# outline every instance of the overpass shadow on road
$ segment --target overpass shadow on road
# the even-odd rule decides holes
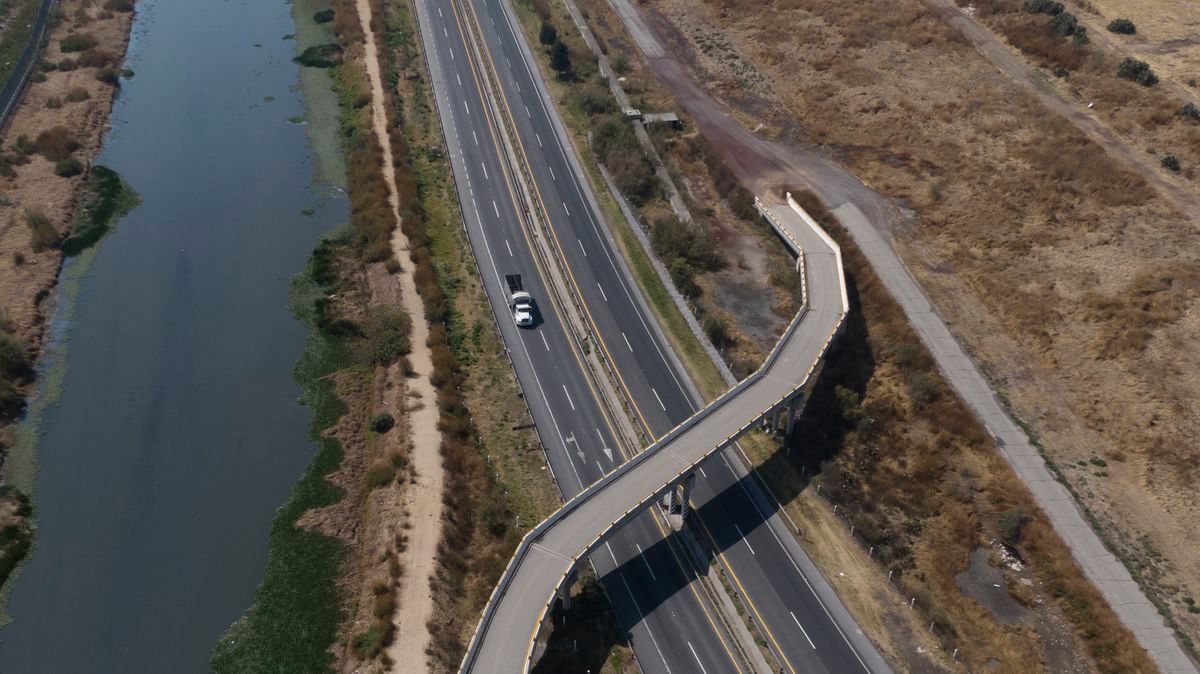
[[[689,518],[690,532],[703,549],[705,565],[711,564],[716,555],[743,541],[733,523],[745,533],[753,532],[775,513],[777,503],[787,504],[794,500],[820,471],[821,464],[841,451],[848,430],[835,389],[838,385],[855,393],[861,400],[875,369],[875,356],[870,346],[867,326],[860,310],[858,289],[854,279],[847,274],[847,289],[851,308],[845,320],[844,334],[835,340],[790,437],[759,468],[764,474],[789,474],[783,464],[788,464],[806,478],[774,484],[773,498],[758,500],[759,509],[752,506],[746,491],[761,490],[761,482],[751,474],[732,483],[695,508]],[[555,627],[550,634],[547,652],[534,672],[599,672],[615,643],[627,644],[635,616],[619,610],[613,619],[610,606],[604,606],[604,595],[587,589],[576,598],[568,616],[585,616],[592,625],[586,649],[579,641],[581,628],[561,627],[561,610],[554,610]],[[643,556],[631,558],[601,578],[610,595],[624,591],[620,575],[637,576],[646,570],[642,557],[649,560],[669,560],[689,545],[674,531],[643,551]],[[638,605],[647,614],[696,579],[695,569],[688,566],[685,577],[679,573],[659,574],[652,585],[651,596],[638,596]],[[719,454],[707,459],[705,466],[721,463]],[[701,527],[694,518],[698,516],[707,526]],[[570,651],[571,657],[556,657]],[[615,622],[619,629],[607,628]]]

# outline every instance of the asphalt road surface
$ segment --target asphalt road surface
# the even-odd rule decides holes
[[[562,130],[507,5],[500,0],[473,0],[487,46],[537,187],[546,218],[554,230],[558,246],[586,306],[607,358],[614,364],[637,409],[637,416],[651,435],[657,438],[698,410],[700,400],[654,326],[611,241],[562,134]],[[721,553],[741,595],[775,651],[790,671],[869,671],[841,631],[857,631],[851,620],[838,626],[809,586],[800,567],[808,562],[756,484],[732,467],[739,459],[732,453],[705,462],[693,495],[701,530]],[[825,601],[837,603],[831,592]]]
[[[462,33],[467,29],[450,2],[417,1],[417,13],[465,223],[486,290],[563,498],[570,498],[624,461],[610,423],[598,403],[537,267],[518,214],[519,208],[506,174],[494,121],[489,117]],[[628,632],[643,672],[742,671],[742,664],[733,657],[726,636],[714,627],[715,618],[698,596],[691,569],[679,559],[676,545],[664,545],[664,529],[654,515],[646,512],[599,550],[591,561],[603,579],[618,619]],[[537,323],[530,329],[518,329],[509,314],[505,274],[521,273],[524,286],[537,301]]]

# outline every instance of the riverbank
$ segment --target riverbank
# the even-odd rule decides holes
[[[4,362],[0,364],[0,481],[0,528],[7,532],[0,544],[0,586],[30,548],[33,531],[28,519],[33,513],[28,501],[33,481],[32,447],[21,448],[22,455],[10,463],[9,451],[18,441],[13,424],[22,412],[43,347],[47,318],[55,303],[55,288],[64,256],[77,254],[97,241],[120,216],[136,203],[136,196],[116,173],[102,167],[90,168],[101,147],[120,80],[116,68],[124,59],[133,18],[133,2],[107,2],[103,7],[78,0],[63,0],[55,11],[40,62],[0,139],[8,151],[0,153],[0,335]]]

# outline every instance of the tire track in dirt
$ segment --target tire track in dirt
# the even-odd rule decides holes
[[[441,529],[444,474],[440,453],[436,391],[431,381],[433,370],[431,352],[428,346],[429,327],[425,317],[424,303],[417,292],[414,279],[415,267],[409,255],[409,242],[402,230],[392,151],[389,140],[377,45],[372,28],[372,11],[368,0],[357,0],[356,7],[364,37],[364,62],[371,91],[372,126],[382,151],[382,167],[388,190],[388,200],[395,222],[391,243],[392,252],[400,267],[397,276],[400,285],[403,308],[412,320],[412,351],[409,357],[415,375],[407,381],[410,399],[407,409],[412,447],[409,457],[413,471],[413,478],[406,491],[405,501],[410,523],[407,548],[400,554],[403,580],[397,589],[397,607],[394,619],[396,634],[386,653],[393,663],[402,663],[405,671],[428,671],[426,652],[430,637],[427,625],[433,614],[434,605],[430,582],[436,569],[436,555]]]

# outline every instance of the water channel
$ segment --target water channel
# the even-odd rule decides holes
[[[37,453],[36,500],[38,533],[35,551],[15,582],[6,609],[14,621],[0,629],[0,672],[207,672],[209,655],[220,634],[247,608],[265,567],[270,520],[315,450],[307,435],[308,411],[296,402],[300,392],[290,373],[304,345],[305,329],[288,311],[289,277],[298,271],[321,234],[346,218],[346,203],[317,177],[320,167],[300,118],[306,113],[300,68],[292,62],[297,46],[292,6],[282,0],[141,0],[126,65],[137,73],[123,84],[100,162],[117,170],[144,199],[101,244],[73,299],[74,310],[55,319],[65,366],[59,401],[42,415]]]

